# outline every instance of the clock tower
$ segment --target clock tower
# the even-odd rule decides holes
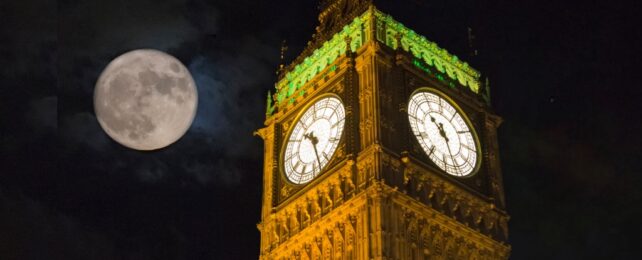
[[[261,235],[260,259],[507,259],[510,252],[505,204],[496,133],[501,120],[490,108],[488,85],[480,82],[480,73],[454,55],[375,8],[371,0],[327,0],[321,2],[320,22],[312,39],[298,58],[281,70],[274,93],[268,93],[265,126],[256,133],[265,141],[261,222],[257,225]]]

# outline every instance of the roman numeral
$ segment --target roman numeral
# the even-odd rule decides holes
[[[436,146],[432,146],[430,149],[428,156],[432,155],[435,150]]]
[[[466,160],[466,164],[468,164],[471,168],[475,168],[474,167],[470,161],[468,160]]]
[[[458,166],[453,164],[454,170],[455,168],[456,175],[461,176],[463,175],[461,171]]]
[[[289,161],[290,160],[296,156],[298,156],[298,152],[288,155],[286,159],[285,160],[285,161]]]
[[[420,134],[415,136],[420,137],[425,139],[429,138],[428,134],[425,132],[420,132]]]
[[[425,115],[427,115],[430,111],[430,107],[428,104],[428,110],[429,108],[428,112],[423,109],[423,106],[420,105],[419,108],[424,114]]]
[[[334,123],[331,127],[332,128],[334,128],[340,124],[344,119],[342,119]]]
[[[313,120],[316,120],[317,118],[317,109],[315,104],[313,107]]]
[[[326,117],[331,120],[331,119],[336,113],[336,109],[334,110],[333,111],[330,115],[329,117]]]
[[[294,171],[298,171],[298,166],[300,165],[301,161],[297,161],[294,166],[294,168],[293,166]]]

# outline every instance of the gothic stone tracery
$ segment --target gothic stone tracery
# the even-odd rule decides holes
[[[424,55],[417,46],[427,44],[413,32],[403,32],[404,28],[372,7],[369,1],[337,0],[334,9],[341,10],[341,4],[360,2],[350,12],[360,11],[351,18],[374,17],[351,23],[355,28],[342,31],[340,39],[327,34],[337,33],[342,25],[352,21],[340,20],[320,25],[334,28],[320,28],[318,39],[334,40],[327,51],[335,57],[320,66],[298,71],[293,65],[285,69],[285,77],[280,79],[272,110],[265,121],[266,127],[256,132],[265,142],[265,154],[262,217],[258,225],[261,235],[260,259],[507,259],[509,254],[507,222],[499,162],[496,131],[501,119],[491,113],[483,98],[470,89],[478,84],[476,71],[457,59],[442,60],[450,54],[434,46],[430,65],[418,64],[414,57]],[[458,179],[441,172],[424,157],[409,132],[404,108],[409,95],[414,89],[426,85],[442,89],[461,106],[479,132],[482,145],[482,166],[476,175],[468,179]],[[279,157],[283,143],[297,113],[316,96],[329,92],[340,96],[346,107],[346,128],[339,149],[322,173],[306,185],[295,185],[288,183],[282,173]],[[300,62],[313,53],[314,48],[310,47],[295,63]],[[450,81],[439,79],[440,75],[456,79]]]

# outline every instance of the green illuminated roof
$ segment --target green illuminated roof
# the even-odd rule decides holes
[[[379,11],[372,7],[346,25],[301,62],[288,71],[276,84],[276,92],[272,98],[268,97],[267,116],[271,115],[276,108],[287,104],[292,101],[296,92],[333,62],[347,51],[347,39],[349,39],[351,51],[356,51],[367,41],[375,39],[393,49],[401,48],[415,57],[426,65],[435,69],[439,72],[439,76],[443,78],[442,74],[466,87],[475,93],[480,94],[480,73],[463,61],[459,60],[457,56],[451,54],[446,50],[398,22],[390,16]],[[397,46],[399,37],[401,46]],[[377,28],[370,28],[373,24]],[[273,106],[271,99],[275,101]]]

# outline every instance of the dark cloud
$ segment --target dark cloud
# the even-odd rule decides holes
[[[210,35],[218,32],[219,8],[214,4],[195,1],[168,1],[158,4],[153,1],[115,1],[106,3],[84,2],[61,7],[62,12],[70,18],[62,20],[61,33],[69,36],[61,41],[67,55],[62,59],[63,83],[62,87],[61,136],[68,141],[67,149],[73,150],[82,149],[77,144],[89,147],[94,156],[122,163],[104,164],[105,172],[122,171],[131,168],[141,181],[155,183],[177,176],[200,185],[238,185],[246,172],[237,166],[239,160],[260,161],[260,149],[256,149],[257,140],[253,140],[252,132],[261,125],[263,114],[256,106],[265,102],[262,89],[270,88],[264,83],[271,81],[274,76],[272,72],[277,54],[269,43],[278,41],[270,34],[259,34],[237,38],[218,38],[215,43],[218,47],[212,48],[205,45],[211,43]],[[199,95],[198,110],[192,127],[180,141],[167,148],[149,153],[122,153],[122,148],[103,133],[93,114],[91,99],[96,78],[109,60],[125,51],[142,46],[163,50],[175,55],[186,63],[196,82]],[[86,13],[97,13],[93,16],[81,15]],[[203,154],[213,156],[205,159]]]
[[[226,46],[219,51],[206,56],[197,56],[189,66],[190,71],[194,77],[199,93],[199,108],[192,129],[197,133],[201,133],[215,137],[218,142],[229,148],[229,153],[236,154],[248,150],[248,138],[239,138],[251,134],[260,123],[256,121],[265,115],[256,107],[264,102],[264,93],[256,89],[266,88],[263,84],[272,78],[272,69],[269,65],[275,63],[276,54],[270,50],[270,46],[255,38],[249,37],[238,43],[227,43],[235,46]]]
[[[65,0],[36,5],[27,1],[5,1],[0,4],[0,61],[2,65],[0,95],[0,160],[3,166],[0,176],[0,259],[10,258],[119,259],[252,259],[258,255],[259,234],[254,225],[259,219],[262,164],[261,140],[251,135],[264,121],[265,93],[274,86],[280,40],[288,39],[289,48],[285,60],[294,58],[313,34],[317,12],[314,1],[260,1],[148,0],[87,1]],[[641,123],[634,115],[640,110],[636,53],[633,9],[619,3],[542,3],[536,1],[501,3],[382,1],[381,9],[473,65],[490,77],[494,109],[506,120],[499,133],[514,258],[632,258],[638,255],[642,198],[639,159]],[[97,78],[111,59],[135,48],[153,48],[173,54],[189,68],[198,86],[199,106],[195,121],[185,136],[167,148],[146,152],[130,150],[111,140],[100,128],[93,110],[93,91]],[[480,56],[468,60],[466,33],[468,25],[474,28]]]
[[[107,136],[100,127],[99,123],[94,115],[88,112],[81,112],[75,114],[62,116],[60,123],[60,137],[71,146],[81,145],[85,145],[91,148],[95,151],[102,152],[106,149],[109,141]]]

